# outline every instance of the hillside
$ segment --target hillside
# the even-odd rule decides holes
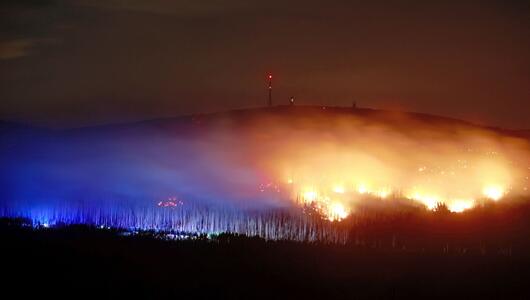
[[[137,122],[92,126],[60,130],[48,130],[42,127],[34,127],[28,124],[22,124],[14,122],[0,121],[0,134],[4,136],[23,133],[47,134],[70,135],[89,133],[100,133],[114,131],[147,130],[176,130],[176,133],[186,134],[195,130],[213,125],[218,125],[222,121],[224,125],[239,126],[245,126],[257,118],[270,117],[277,117],[287,124],[302,119],[311,119],[328,121],[338,117],[349,117],[362,119],[368,122],[383,123],[398,127],[404,127],[403,120],[407,120],[408,125],[419,126],[435,126],[473,128],[487,130],[509,136],[530,139],[530,129],[513,130],[473,124],[463,120],[421,113],[392,111],[364,108],[358,108],[322,106],[277,106],[270,108],[266,107],[260,108],[234,110],[225,112],[202,114],[187,115],[169,118],[147,120]]]

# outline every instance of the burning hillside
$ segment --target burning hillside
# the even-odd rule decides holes
[[[275,182],[275,190],[284,197],[301,204],[313,206],[330,220],[340,220],[353,213],[357,204],[371,198],[391,199],[404,198],[415,201],[431,210],[443,204],[451,211],[461,212],[485,201],[499,201],[504,197],[528,195],[530,164],[530,150],[528,141],[462,122],[395,113],[326,108],[302,108],[286,107],[279,113],[273,111],[239,123],[228,125],[227,133],[216,131],[215,135],[226,137],[226,145],[246,148],[244,157],[250,158],[257,169]],[[223,128],[214,124],[213,128]],[[277,186],[282,186],[282,193]]]
[[[21,134],[7,130],[4,136],[8,146],[2,159],[8,171],[2,175],[2,180],[9,188],[1,199],[4,215],[29,217],[40,222],[84,222],[134,228],[168,228],[203,232],[230,231],[280,238],[290,236],[284,231],[297,232],[297,239],[306,239],[320,228],[326,228],[355,214],[360,207],[402,201],[431,210],[443,206],[454,212],[462,212],[485,203],[529,196],[530,148],[528,140],[515,133],[476,126],[464,122],[431,116],[358,109],[315,107],[278,107],[269,109],[239,111],[223,114],[205,115],[116,126],[79,129],[42,134]],[[289,212],[289,216],[268,213],[278,210]],[[284,221],[290,218],[304,221]],[[301,232],[296,226],[306,226]]]

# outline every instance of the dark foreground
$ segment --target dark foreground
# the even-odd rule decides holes
[[[462,255],[380,250],[369,247],[337,246],[282,242],[266,242],[259,239],[225,236],[212,240],[165,241],[149,236],[120,236],[116,231],[74,226],[61,228],[36,230],[3,219],[1,226],[3,268],[2,292],[21,296],[60,297],[126,298],[130,296],[148,298],[170,297],[177,298],[242,298],[246,299],[265,298],[271,299],[284,298],[326,299],[335,298],[501,298],[528,298],[530,294],[528,279],[530,263],[526,256],[488,255]]]

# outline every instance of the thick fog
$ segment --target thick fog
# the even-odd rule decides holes
[[[152,207],[171,198],[187,204],[248,209],[273,209],[295,207],[302,201],[316,201],[321,198],[330,205],[340,205],[345,214],[353,213],[355,204],[367,195],[383,197],[391,196],[408,198],[428,206],[439,202],[451,205],[472,205],[478,199],[528,195],[528,177],[530,165],[529,145],[527,140],[502,135],[495,131],[455,121],[392,113],[361,112],[351,113],[347,109],[322,111],[318,108],[292,110],[287,109],[277,112],[239,112],[230,114],[148,122],[128,125],[57,131],[26,129],[6,129],[2,134],[2,205],[14,210],[18,207],[34,209],[53,206],[112,207]],[[488,195],[488,189],[492,189],[495,196]]]

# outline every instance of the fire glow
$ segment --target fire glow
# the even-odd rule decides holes
[[[311,175],[306,171],[302,172],[301,180],[289,178],[285,181],[291,192],[290,198],[302,205],[312,205],[327,219],[331,221],[340,221],[355,211],[356,204],[376,198],[392,201],[397,198],[409,199],[423,205],[430,210],[435,210],[438,206],[443,205],[451,212],[460,213],[477,205],[478,201],[499,201],[509,193],[503,186],[512,184],[508,165],[493,159],[486,162],[490,169],[484,170],[480,166],[475,167],[472,163],[464,169],[445,171],[439,171],[429,175],[424,174],[425,169],[421,169],[420,173],[403,171],[394,181],[390,180],[394,170],[382,169],[375,165],[365,165],[363,169],[359,169],[351,174],[340,168],[340,163],[329,165],[338,167],[338,172],[334,172],[333,167],[326,169],[318,168],[321,172]],[[340,178],[340,184],[334,184],[334,178]],[[370,179],[363,177],[363,173],[372,175]],[[380,178],[388,180],[380,180],[378,184],[371,184]],[[312,169],[305,166],[300,169]],[[370,170],[380,170],[380,172],[374,172]]]
[[[287,182],[292,188],[291,198],[300,205],[313,207],[326,219],[330,221],[340,221],[348,217],[354,210],[355,203],[362,201],[369,201],[370,197],[382,199],[390,198],[387,201],[392,201],[398,198],[405,198],[416,202],[424,206],[430,210],[435,210],[441,205],[445,205],[450,212],[459,213],[472,208],[478,203],[472,198],[445,198],[433,193],[424,193],[415,191],[401,195],[393,194],[391,190],[387,188],[376,189],[372,191],[364,186],[356,189],[354,184],[351,189],[346,189],[341,186],[336,186],[328,188],[298,187],[291,178]],[[484,194],[481,198],[485,200],[497,201],[503,198],[504,191],[497,186],[488,186],[484,188]]]
[[[510,199],[529,196],[530,150],[528,140],[505,135],[490,129],[428,117],[427,121],[388,112],[381,113],[356,109],[288,106],[238,112],[212,117],[195,117],[188,122],[141,124],[126,130],[108,128],[108,132],[98,131],[79,131],[51,138],[32,138],[19,145],[19,136],[12,141],[13,145],[1,159],[6,169],[1,178],[8,189],[1,201],[0,216],[27,217],[42,224],[67,223],[84,223],[114,227],[171,230],[202,233],[219,232],[233,232],[279,239],[344,241],[342,229],[353,223],[347,222],[369,205],[377,209],[411,204],[435,211],[444,207],[455,213],[462,213],[484,203],[503,202]],[[39,149],[39,156],[30,150],[18,149]]]
[[[392,124],[363,122],[357,119],[342,119],[294,122],[290,128],[273,130],[266,138],[274,141],[274,148],[267,148],[268,153],[263,164],[273,173],[272,177],[279,178],[287,187],[288,198],[301,206],[310,206],[321,213],[326,220],[340,221],[355,213],[356,207],[375,199],[390,201],[406,199],[433,211],[444,205],[451,212],[460,213],[488,201],[500,201],[506,197],[524,195],[529,181],[523,175],[528,173],[528,142],[493,134],[485,130],[424,125],[423,129],[404,133],[403,129]],[[419,125],[404,119],[400,126],[409,129]],[[268,124],[259,127],[275,128]],[[262,146],[268,144],[261,141]]]

